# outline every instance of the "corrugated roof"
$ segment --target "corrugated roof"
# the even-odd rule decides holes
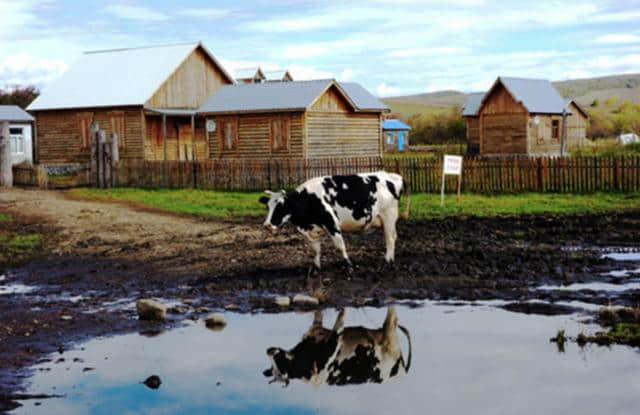
[[[462,109],[462,116],[477,116],[485,93],[483,92],[481,93],[472,93],[468,95]]]
[[[388,119],[383,121],[382,122],[382,129],[385,130],[410,130],[411,128],[410,126],[401,121],[397,119]]]
[[[566,109],[564,100],[562,97],[548,80],[503,77],[499,77],[496,82],[501,82],[517,101],[520,101],[527,109],[531,113],[545,113],[560,114]]]
[[[197,110],[192,109],[162,108],[146,107],[146,111],[162,115],[173,116],[191,116],[196,114]]]
[[[34,121],[33,117],[25,111],[19,107],[15,105],[0,105],[0,121],[30,122]]]
[[[222,113],[245,112],[282,111],[304,110],[311,105],[318,96],[333,83],[345,93],[348,99],[352,101],[358,110],[383,110],[387,108],[361,86],[355,83],[338,83],[331,79],[320,80],[260,83],[254,84],[240,84],[223,86],[199,108],[198,113]]]
[[[199,43],[184,44],[88,52],[84,53],[78,62],[74,65],[56,81],[44,89],[42,93],[27,109],[32,110],[119,106],[134,105],[143,105],[187,57],[194,50],[200,45],[230,81],[234,81],[204,46]]]
[[[389,107],[380,101],[367,90],[359,84],[355,82],[341,82],[338,83],[353,101],[355,103],[359,110],[371,110],[388,111]]]

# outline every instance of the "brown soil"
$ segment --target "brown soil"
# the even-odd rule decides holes
[[[0,296],[0,395],[16,393],[28,372],[23,369],[54,350],[63,353],[69,343],[100,335],[136,330],[152,334],[185,318],[199,318],[209,310],[223,307],[240,311],[275,311],[269,296],[309,291],[322,297],[326,306],[380,305],[399,299],[467,300],[504,299],[516,302],[534,298],[549,300],[578,300],[601,304],[638,304],[640,293],[630,292],[617,296],[591,292],[534,291],[530,289],[542,283],[558,284],[607,280],[601,274],[615,265],[590,247],[639,247],[640,211],[606,215],[570,216],[529,216],[490,218],[467,217],[400,223],[395,268],[383,267],[383,238],[379,231],[346,235],[347,250],[358,267],[347,275],[333,247],[328,242],[323,245],[323,270],[312,280],[305,278],[312,255],[302,238],[291,228],[277,235],[266,234],[260,226],[261,218],[228,221],[207,220],[155,212],[121,204],[71,200],[62,192],[12,190],[0,192],[0,212],[9,212],[16,220],[10,226],[45,234],[43,248],[37,257],[25,263],[0,264],[0,275],[5,274],[4,284],[17,282],[38,287],[33,293]],[[185,300],[184,307],[177,307],[167,323],[138,322],[132,309],[111,305],[115,300],[128,302],[144,297]],[[588,248],[574,251],[562,249],[568,245]]]

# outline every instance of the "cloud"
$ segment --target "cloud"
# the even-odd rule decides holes
[[[39,87],[58,77],[69,68],[64,61],[53,59],[38,58],[25,53],[10,55],[0,59],[0,86],[21,85],[35,85]]]
[[[594,40],[594,43],[599,44],[625,44],[640,43],[640,36],[635,35],[631,34],[608,34],[606,35],[602,35],[598,37]]]
[[[26,1],[20,2],[13,0],[0,0],[0,16],[2,16],[2,22],[0,25],[0,36],[8,35],[10,36],[14,36],[16,30],[23,30],[28,25],[39,22],[35,12],[38,6],[38,2],[34,1]]]
[[[345,82],[347,82],[353,79],[353,77],[354,73],[352,69],[348,68],[345,68],[338,77],[337,79],[340,81]]]
[[[324,79],[333,78],[334,76],[332,72],[319,69],[315,68],[316,67],[294,64],[288,68],[294,80],[301,80]]]
[[[156,22],[169,20],[170,17],[166,14],[145,7],[125,4],[116,4],[107,6],[104,11],[116,17],[123,19],[144,22]]]
[[[187,9],[182,9],[177,12],[179,15],[192,18],[207,19],[215,19],[219,18],[224,17],[230,14],[230,11],[225,9],[211,8],[185,8]]]
[[[397,95],[400,93],[400,89],[396,87],[392,86],[389,85],[383,82],[376,87],[375,91],[377,96],[380,97],[385,97],[390,96]]]
[[[398,58],[425,56],[453,55],[466,54],[470,52],[470,48],[454,47],[433,47],[431,48],[420,48],[404,49],[394,50],[388,53],[388,56]]]

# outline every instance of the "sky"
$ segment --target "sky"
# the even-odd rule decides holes
[[[393,0],[343,1],[287,0],[260,1],[148,0],[0,0],[0,87],[30,84],[45,88],[73,64],[84,51],[202,41],[231,74],[237,69],[260,65],[265,70],[288,68],[296,80],[326,78],[359,82],[377,96],[407,95],[449,89],[471,92],[486,90],[498,75],[559,80],[627,73],[640,73],[640,0],[526,1],[456,0]]]

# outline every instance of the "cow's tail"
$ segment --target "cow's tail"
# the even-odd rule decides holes
[[[403,179],[403,183],[402,184],[403,188],[402,190],[405,195],[406,199],[406,202],[405,209],[401,214],[401,219],[406,220],[410,219],[409,218],[410,204],[410,191],[408,183]]]
[[[410,334],[409,332],[404,326],[398,325],[399,329],[404,333],[407,338],[408,344],[408,353],[406,365],[403,361],[403,366],[406,374],[409,370],[411,365],[412,355],[412,347]]]

